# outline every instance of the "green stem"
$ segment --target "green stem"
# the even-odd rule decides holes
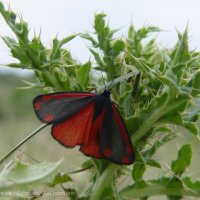
[[[118,166],[114,164],[109,164],[108,166],[100,177],[96,182],[91,193],[90,200],[101,200],[101,197],[104,190],[107,185],[108,187],[108,185],[113,178],[113,176],[119,168],[121,166]]]
[[[168,104],[166,107],[165,105],[160,107],[160,108],[155,109],[153,113],[150,116],[147,121],[143,121],[143,122],[139,127],[135,133],[133,135],[131,139],[133,143],[135,143],[141,139],[153,126],[158,119],[159,119],[167,113],[171,111],[181,104],[189,100],[183,99],[181,100],[173,102],[175,103]]]
[[[148,185],[148,187],[136,188],[136,187],[134,188],[131,186],[121,191],[120,194],[125,199],[133,199],[145,197],[151,196],[164,195],[186,196],[200,197],[198,192],[194,192],[190,190],[186,190],[182,188],[175,187],[171,187],[159,184],[160,185]]]

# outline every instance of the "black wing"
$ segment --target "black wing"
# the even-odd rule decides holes
[[[33,105],[35,112],[37,116],[43,123],[54,124],[61,122],[71,117],[71,116],[90,103],[95,99],[95,94],[93,93],[54,93],[50,94],[42,95],[36,97],[33,101]]]
[[[104,117],[103,126],[100,133],[100,151],[103,157],[117,164],[131,164],[133,163],[135,159],[134,152],[131,141],[124,123],[121,117],[114,104],[112,104],[106,108],[106,111]]]

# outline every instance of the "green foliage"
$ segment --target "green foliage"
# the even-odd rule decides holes
[[[55,179],[51,182],[53,183],[49,183],[49,187],[55,187],[57,185],[62,184],[67,182],[71,182],[72,180],[70,176],[66,173],[62,174],[58,173],[54,178]]]
[[[178,157],[177,160],[176,160],[172,162],[172,166],[171,167],[173,172],[178,175],[181,175],[190,164],[192,155],[191,145],[187,144],[185,145],[180,149],[178,153]]]
[[[75,195],[68,198],[75,199],[130,199],[137,198],[144,199],[156,195],[165,195],[169,199],[180,199],[185,196],[200,197],[199,181],[193,181],[191,177],[185,176],[185,170],[191,164],[192,153],[190,144],[185,145],[179,150],[177,160],[171,162],[170,175],[150,180],[145,177],[147,170],[155,169],[164,170],[162,163],[154,157],[166,143],[175,139],[182,128],[192,137],[197,138],[199,134],[197,123],[199,115],[200,75],[199,71],[200,61],[200,53],[189,49],[187,27],[184,33],[178,33],[178,40],[174,48],[160,48],[150,34],[161,31],[155,26],[143,27],[137,30],[131,24],[127,35],[119,38],[114,34],[120,30],[112,30],[105,19],[106,15],[102,13],[95,16],[94,21],[94,34],[84,33],[79,35],[89,43],[89,50],[95,62],[78,63],[63,45],[75,38],[78,34],[72,35],[60,40],[57,37],[53,39],[51,48],[46,48],[38,35],[30,39],[28,25],[21,18],[18,23],[15,12],[5,9],[0,2],[0,12],[5,20],[16,36],[15,38],[7,37],[2,37],[9,48],[13,57],[17,59],[18,63],[7,64],[10,67],[34,70],[35,82],[27,83],[27,88],[41,88],[44,92],[65,91],[84,91],[95,90],[100,91],[104,89],[102,74],[108,87],[112,82],[112,100],[117,103],[131,137],[136,154],[136,159],[134,165],[129,167],[115,165],[103,160],[89,159],[82,166],[94,166],[88,169],[91,174],[90,184],[83,197],[74,189],[62,187],[66,191],[73,191]],[[51,186],[61,185],[72,180],[66,175],[57,175]],[[118,187],[119,178],[125,177],[131,179],[131,185]],[[142,73],[136,94],[132,95],[134,91],[133,87],[138,72]]]
[[[186,196],[199,197],[198,192],[199,194],[199,181],[192,183],[190,179],[188,178],[182,179],[184,180],[179,180],[175,178],[169,177],[164,177],[159,179],[148,181],[139,181],[133,185],[127,187],[120,192],[121,196],[123,196],[125,200],[126,199],[132,199],[149,196],[149,194],[154,195],[163,195],[174,196],[173,199],[179,199],[174,197],[182,196]]]
[[[141,180],[143,176],[146,169],[146,165],[144,160],[143,159],[141,154],[139,153],[141,152],[136,152],[136,160],[133,168],[132,173],[133,180],[137,182],[137,181]]]
[[[18,161],[12,162],[7,163],[3,169],[0,174],[0,190],[1,196],[5,196],[6,197],[7,192],[13,193],[17,191],[30,191],[36,189],[38,185],[46,184],[53,181],[54,178],[57,172],[59,166],[61,162],[55,163],[40,163],[35,165],[31,165]],[[23,192],[21,193],[22,197],[27,198],[27,194],[23,194]]]

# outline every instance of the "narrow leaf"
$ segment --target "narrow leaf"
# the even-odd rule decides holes
[[[180,176],[190,164],[191,163],[192,153],[191,145],[189,144],[187,144],[183,146],[182,147],[179,151],[178,153],[178,157],[177,160],[173,161],[171,165],[172,171],[176,174]]]
[[[89,81],[89,74],[91,67],[91,65],[90,61],[80,67],[78,68],[76,77],[78,82],[79,84],[80,82],[80,85],[84,88],[86,87]]]

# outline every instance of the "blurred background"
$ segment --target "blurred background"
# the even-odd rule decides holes
[[[191,49],[200,49],[200,27],[199,22],[200,14],[199,10],[200,6],[200,0],[170,0],[166,1],[154,0],[125,0],[121,1],[111,0],[75,0],[71,1],[61,0],[54,1],[54,0],[43,1],[39,0],[2,0],[5,6],[9,6],[25,20],[29,25],[31,35],[41,33],[41,38],[47,46],[51,46],[51,41],[54,36],[58,35],[59,38],[75,33],[88,31],[92,31],[92,24],[95,13],[102,12],[108,15],[109,22],[112,28],[120,28],[119,34],[123,35],[127,33],[128,27],[132,22],[136,28],[147,25],[157,26],[164,31],[156,35],[157,41],[160,45],[169,47],[174,45],[177,40],[177,30],[182,32],[188,24]],[[15,145],[41,124],[35,116],[32,106],[32,99],[42,91],[37,90],[22,90],[18,88],[25,86],[22,80],[33,81],[32,75],[31,71],[10,69],[4,66],[6,63],[15,62],[10,56],[10,52],[1,39],[0,42],[0,137],[0,158],[6,153]],[[21,148],[33,157],[40,161],[46,160],[52,162],[56,162],[65,156],[65,164],[62,166],[64,171],[69,171],[77,169],[83,161],[87,159],[76,149],[66,149],[53,140],[50,134],[50,127],[40,132]],[[165,162],[166,167],[166,171],[163,172],[150,169],[145,177],[156,177],[163,173],[168,173],[168,164],[178,156],[174,153],[180,148],[182,143],[193,143],[193,152],[200,152],[199,140],[191,135],[187,134],[182,129],[176,129],[180,134],[178,145],[176,140],[161,148],[160,153],[156,155],[157,159]],[[72,56],[81,62],[87,61],[90,57],[87,45],[84,41],[77,37],[66,46],[72,52]],[[199,164],[200,156],[196,153],[193,157],[193,161],[188,173],[195,179],[200,178]],[[12,36],[12,33],[0,15],[0,36]],[[79,183],[79,190],[83,189],[87,174],[80,174],[76,178]],[[35,162],[28,156],[31,162]]]

